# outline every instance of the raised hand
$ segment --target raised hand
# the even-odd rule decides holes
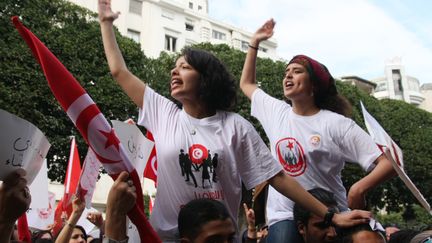
[[[98,0],[98,9],[99,21],[102,22],[112,22],[116,19],[117,19],[120,13],[121,12],[116,12],[114,13],[111,8],[111,0]]]
[[[253,36],[253,40],[254,39],[259,42],[258,43],[264,40],[266,40],[272,37],[274,32],[274,27],[276,23],[273,19],[269,19],[259,28],[256,31]]]
[[[13,224],[29,207],[31,200],[31,196],[28,187],[26,186],[27,182],[25,178],[26,173],[24,169],[20,168],[10,173],[4,180],[3,183],[0,187],[0,223]]]
[[[245,202],[244,204],[243,202],[243,206],[246,218],[248,230],[247,233],[248,238],[252,239],[256,239],[257,238],[257,234],[255,226],[255,214],[253,209],[248,207]]]
[[[349,227],[360,224],[369,222],[372,217],[372,213],[368,211],[358,210],[354,210],[348,212],[338,213],[333,216],[332,222],[336,225],[340,227]]]
[[[99,228],[101,228],[103,226],[104,220],[102,216],[102,213],[98,212],[89,212],[87,215],[87,219],[92,223]]]
[[[107,204],[107,209],[113,209],[125,215],[126,215],[129,210],[131,210],[135,203],[137,195],[135,186],[133,184],[132,180],[130,180],[128,172],[122,172],[118,177],[111,188],[108,195]]]

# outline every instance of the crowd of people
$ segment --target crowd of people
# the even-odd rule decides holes
[[[407,240],[397,242],[428,242],[431,238],[430,231],[403,234],[404,230],[396,231],[390,227],[387,234],[375,224],[370,212],[364,210],[366,193],[395,175],[391,163],[375,144],[371,137],[349,118],[351,107],[348,101],[338,93],[333,77],[323,64],[305,55],[298,55],[290,60],[282,77],[282,89],[286,100],[279,100],[269,95],[257,85],[255,76],[259,43],[272,37],[275,25],[274,19],[268,20],[255,32],[250,41],[240,81],[240,88],[251,101],[251,113],[261,123],[270,142],[270,150],[250,122],[232,111],[236,104],[236,81],[221,61],[209,52],[191,48],[184,48],[171,71],[170,90],[172,99],[161,96],[144,82],[128,70],[115,37],[113,23],[120,13],[111,11],[111,0],[99,0],[98,7],[103,45],[111,74],[123,90],[139,109],[138,124],[152,132],[157,150],[158,168],[158,189],[150,223],[163,242],[307,242],[396,242],[393,238],[405,236]],[[54,236],[50,230],[34,232],[32,242],[127,242],[126,214],[134,206],[137,195],[127,173],[123,172],[117,178],[108,195],[105,220],[99,215],[89,215],[88,219],[100,228],[101,236],[90,240],[84,229],[76,223],[83,213],[85,202],[79,198],[74,198],[72,213],[65,222],[59,234]],[[14,237],[14,225],[17,218],[27,210],[31,199],[24,177],[26,171],[19,169],[6,178],[0,188],[0,242],[7,242]],[[269,183],[266,213],[267,225],[256,227],[254,210],[243,204],[247,230],[240,232],[238,225],[242,187],[242,183],[249,189],[265,182]],[[356,183],[346,192],[341,179],[341,172],[346,161],[358,163],[368,174]]]

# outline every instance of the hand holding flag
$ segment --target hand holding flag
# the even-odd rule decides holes
[[[129,217],[139,230],[140,236],[142,242],[161,242],[156,233],[148,222],[143,212],[143,196],[139,178],[135,170],[125,152],[124,148],[120,143],[114,131],[97,106],[86,92],[75,79],[72,75],[63,65],[35,35],[25,27],[21,23],[15,15],[12,19],[15,26],[32,51],[41,66],[50,87],[54,95],[94,152],[96,156],[110,176],[115,179],[123,170],[128,172],[136,188],[137,194],[136,204],[128,214]]]

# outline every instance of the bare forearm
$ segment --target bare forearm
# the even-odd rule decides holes
[[[377,164],[375,168],[367,175],[360,180],[355,184],[355,188],[351,188],[354,190],[358,190],[362,194],[366,193],[373,188],[388,180],[396,175],[396,171],[394,170],[392,165],[390,161],[383,155],[379,156],[376,161]]]
[[[113,27],[113,23],[110,21],[100,22],[103,43],[104,49],[107,59],[109,67],[111,72],[114,77],[119,76],[122,71],[126,71],[127,68],[120,50],[118,45],[116,39]]]
[[[250,100],[254,90],[257,88],[256,81],[256,66],[257,52],[259,51],[251,47],[249,47],[248,50],[245,60],[240,81],[240,87],[245,95],[246,95]],[[259,43],[259,42],[253,39],[252,39],[250,43],[250,45],[254,47],[258,47]]]
[[[103,43],[105,52],[109,67],[111,73],[117,82],[123,90],[131,99],[138,107],[142,107],[143,103],[143,97],[145,89],[145,84],[128,70],[123,57],[116,40],[112,22],[110,21],[105,21],[100,23]]]
[[[110,239],[116,240],[118,241],[123,240],[127,237],[126,230],[126,215],[122,214],[115,210],[107,210],[107,213],[105,223],[105,236]]]
[[[55,242],[56,243],[67,243],[69,242],[73,232],[74,228],[76,225],[81,215],[81,213],[79,213],[73,212],[68,220],[64,226],[61,230]]]
[[[281,172],[269,180],[270,185],[275,188],[278,192],[282,194],[296,203],[297,203],[307,210],[315,214],[320,217],[324,217],[328,210],[326,206],[320,202],[310,194],[294,179],[281,171]]]

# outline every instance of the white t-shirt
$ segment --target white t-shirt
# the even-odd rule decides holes
[[[270,141],[272,155],[281,163],[287,173],[292,176],[307,190],[319,187],[334,192],[340,211],[348,211],[346,192],[341,179],[341,172],[346,162],[358,163],[364,170],[368,171],[374,167],[373,162],[380,156],[381,152],[371,137],[352,120],[336,113],[326,110],[322,110],[311,116],[301,116],[294,113],[291,106],[284,101],[273,98],[259,88],[252,94],[251,114],[260,121]],[[267,217],[270,225],[282,220],[293,219],[293,208],[294,202],[277,192],[274,188],[270,187],[267,204]]]
[[[144,97],[143,108],[140,112],[138,123],[151,131],[154,137],[158,163],[158,185],[156,198],[151,217],[150,222],[163,241],[178,240],[177,219],[180,208],[191,200],[199,198],[212,198],[222,201],[227,207],[236,222],[241,198],[241,180],[247,188],[251,188],[271,178],[282,170],[280,164],[275,161],[270,152],[252,125],[238,114],[230,112],[219,111],[213,116],[202,119],[197,119],[190,116],[182,109],[178,108],[173,102],[155,92],[147,85]]]

